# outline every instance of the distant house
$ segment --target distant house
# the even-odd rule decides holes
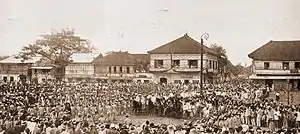
[[[40,60],[42,57],[39,56],[35,57],[30,58],[32,59],[24,60],[20,59],[15,57],[16,56],[11,56],[7,58],[0,61],[0,80],[3,82],[27,82],[31,81],[32,77],[32,73],[31,68],[32,64],[33,64]]]
[[[160,83],[200,83],[201,61],[201,44],[186,34],[181,37],[163,45],[156,48],[147,52],[150,56],[150,72],[154,74],[154,81]],[[209,48],[203,45],[203,83],[212,83],[216,80],[215,75],[218,71],[218,65],[219,67],[218,59],[220,55],[216,52]]]
[[[92,63],[94,59],[98,58],[102,58],[102,56],[101,54],[93,53],[75,53],[69,58],[71,59],[71,63],[65,67],[65,80],[70,82],[75,81],[90,81],[94,76],[94,66]]]
[[[117,82],[115,81],[124,82],[132,82],[134,77],[135,77],[135,72],[134,68],[135,64],[134,58],[131,54],[126,51],[127,52],[113,52],[107,55],[102,58],[96,58],[93,62],[93,63],[95,67],[95,78],[98,80],[108,81]]]
[[[300,90],[300,75],[299,71],[300,67],[300,41],[270,41],[247,56],[253,59],[252,64],[252,75],[249,77],[254,81],[265,84],[267,86],[272,88],[281,90],[282,89],[289,89]]]
[[[41,59],[31,65],[30,69],[31,69],[32,78],[32,82],[35,83],[41,84],[53,81],[55,80],[54,72],[54,68],[51,61],[48,59],[44,57],[41,58]]]

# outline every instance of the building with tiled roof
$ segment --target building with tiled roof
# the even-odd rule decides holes
[[[249,78],[255,81],[266,84],[268,87],[276,89],[285,89],[289,88],[295,90],[300,90],[300,75],[299,71],[300,67],[300,41],[270,41],[264,45],[254,51],[247,56],[253,60],[252,65],[252,74]]]
[[[96,79],[106,81],[110,81],[114,82],[117,81],[124,82],[128,82],[133,81],[140,76],[139,73],[141,73],[145,74],[148,70],[149,60],[150,62],[148,54],[131,54],[126,51],[127,52],[123,52],[119,51],[121,52],[112,52],[106,55],[102,58],[96,58],[93,62],[93,63],[95,67],[95,75]],[[143,74],[143,80],[148,79],[146,75],[146,79]]]
[[[181,37],[147,52],[150,56],[150,72],[154,73],[154,78],[156,82],[165,83],[200,83],[201,59],[201,46],[203,49],[203,72],[204,76],[203,82],[210,83],[214,82],[214,75],[218,69],[218,59],[220,55],[216,52],[209,48],[204,45],[202,47],[199,42],[192,38],[187,34],[186,34]]]
[[[0,80],[3,82],[27,82],[31,80],[32,79],[31,66],[42,58],[43,57],[39,56],[33,57],[27,60],[24,60],[20,58],[16,58],[16,56],[11,56],[7,58],[0,61]]]
[[[93,64],[91,63],[97,58],[101,58],[103,57],[102,54],[96,53],[75,53],[71,55],[70,58],[71,63],[65,67],[65,77],[66,81],[80,81],[84,80],[85,81],[89,81],[94,77],[95,69]]]

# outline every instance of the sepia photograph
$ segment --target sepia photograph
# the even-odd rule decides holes
[[[300,5],[300,0],[0,0],[0,134],[300,134]]]

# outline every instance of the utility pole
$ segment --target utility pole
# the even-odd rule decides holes
[[[201,38],[201,49],[200,53],[201,51],[201,56],[200,61],[201,59],[200,67],[201,65],[200,70],[200,88],[202,91],[203,87],[203,38]]]
[[[209,34],[207,33],[205,33],[201,35],[201,47],[200,45],[201,49],[201,56],[200,61],[201,59],[200,67],[201,65],[200,70],[200,88],[202,91],[203,87],[203,51],[204,53],[203,49],[204,43],[203,38],[205,38],[207,40],[209,38]]]

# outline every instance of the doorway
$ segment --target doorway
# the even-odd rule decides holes
[[[300,80],[298,80],[297,86],[297,90],[300,91]]]
[[[160,78],[160,83],[162,84],[163,83],[167,84],[167,78]]]
[[[189,80],[184,80],[184,84],[189,84]]]

